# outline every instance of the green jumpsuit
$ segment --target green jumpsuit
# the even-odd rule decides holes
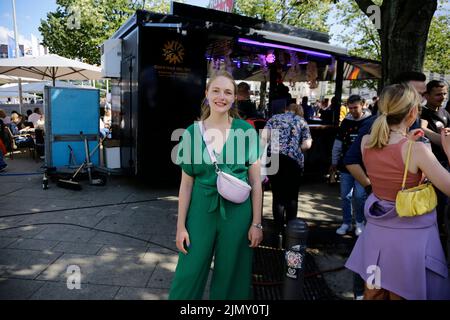
[[[243,204],[235,204],[224,199],[218,194],[216,186],[216,174],[202,139],[198,125],[197,122],[186,129],[180,142],[177,162],[185,173],[195,178],[186,219],[186,226],[190,239],[190,245],[187,256],[180,252],[177,267],[168,298],[174,300],[183,300],[202,299],[212,260],[214,255],[214,266],[210,290],[210,300],[251,299],[252,250],[249,246],[248,233],[252,219],[252,211],[251,196]],[[224,145],[223,150],[217,157],[218,164],[222,170],[248,182],[248,167],[259,158],[259,146],[257,139],[247,138],[257,134],[251,125],[241,119],[233,119],[230,133]]]

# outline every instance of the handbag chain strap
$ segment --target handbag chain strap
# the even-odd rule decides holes
[[[216,173],[222,172],[218,165],[217,163],[217,159],[215,156],[211,146],[208,143],[206,137],[206,130],[205,132],[203,121],[198,121],[199,128],[202,136],[202,138],[206,146],[208,153],[215,168]]]
[[[401,190],[405,190],[406,180],[408,171],[409,163],[411,152],[413,142],[412,140],[408,140],[408,147],[407,156],[405,164],[405,168],[403,177],[402,188]]]

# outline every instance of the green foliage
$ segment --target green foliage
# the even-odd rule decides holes
[[[335,9],[329,20],[330,26],[335,26],[334,32],[331,33],[332,38],[335,42],[348,49],[350,55],[354,55],[360,57],[377,60],[381,60],[381,55],[380,38],[378,33],[373,24],[369,19],[359,8],[355,1],[351,0],[342,0],[335,5]]]
[[[270,0],[236,0],[234,7],[234,12],[238,14],[256,18],[274,22],[276,21],[276,12],[275,8],[277,7],[277,2]]]
[[[39,29],[43,37],[43,45],[49,48],[50,52],[70,58],[77,58],[92,64],[100,64],[99,46],[115,32],[134,12],[145,4],[145,9],[156,12],[168,12],[170,5],[169,0],[142,1],[138,0],[56,0],[58,6],[55,12],[48,13],[46,20],[42,20]],[[270,21],[322,32],[329,32],[335,30],[331,35],[335,43],[348,48],[351,55],[373,59],[380,60],[380,38],[378,32],[368,18],[359,8],[355,0],[274,0],[236,0],[234,12],[240,14]],[[448,45],[450,38],[450,20],[449,15],[438,11],[433,19],[430,30],[425,60],[425,69],[435,72],[444,73],[450,73],[450,49]],[[372,0],[376,5],[381,5],[383,0]],[[441,8],[445,1],[440,0]]]
[[[92,64],[100,64],[100,53],[99,46],[107,39],[138,9],[142,9],[143,1],[117,0],[56,0],[58,6],[55,12],[47,13],[47,20],[42,20],[39,29],[43,37],[42,44],[50,49],[50,53],[55,53],[68,58],[77,58],[85,62]],[[168,12],[170,7],[169,0],[155,0],[146,2],[145,9],[156,12]]]
[[[329,25],[335,27],[331,35],[333,40],[341,46],[346,47],[350,55],[356,56],[368,59],[381,60],[381,50],[379,34],[373,24],[365,14],[359,8],[355,1],[342,0],[336,3],[328,21]],[[350,82],[351,88],[361,88],[365,87],[376,90],[378,84],[378,80],[355,80]],[[380,1],[373,1],[380,6]]]
[[[450,15],[442,15],[440,16],[435,16],[432,21],[428,37],[424,67],[429,71],[443,74],[450,73],[450,44]]]
[[[359,8],[355,1],[351,0],[341,0],[335,5],[334,17],[332,17],[330,25],[336,26],[336,31],[332,34],[332,38],[335,42],[339,43],[348,48],[350,55],[377,60],[381,60],[381,47],[379,34],[369,19]],[[450,61],[448,58],[450,55],[450,48],[448,44],[450,43],[450,17],[443,7],[444,1],[440,0],[440,5],[432,20],[428,37],[424,69],[433,72],[446,73],[450,73]],[[383,1],[381,0],[376,1],[372,0],[376,5],[381,5]]]
[[[247,0],[235,0],[235,13],[265,20],[267,21],[281,23],[316,31],[328,32],[329,28],[326,22],[327,17],[330,10],[330,0],[318,1],[320,0]]]

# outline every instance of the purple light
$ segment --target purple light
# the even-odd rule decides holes
[[[256,41],[244,38],[238,38],[238,42],[260,46],[290,50],[305,53],[316,56],[321,57],[331,58],[332,56],[333,55],[323,53],[319,53],[319,52],[302,49],[297,48],[288,46],[271,43],[265,42]]]
[[[270,53],[266,55],[266,61],[270,64],[274,62],[275,62],[276,58],[274,54],[272,53]]]
[[[304,64],[308,64],[308,62],[306,61],[300,61],[302,62],[298,62],[298,65]],[[290,67],[293,65],[290,63],[288,63],[287,66]]]

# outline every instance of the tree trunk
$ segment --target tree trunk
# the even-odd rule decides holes
[[[422,72],[428,33],[433,15],[437,8],[437,0],[422,0],[418,1],[402,0],[384,0],[381,9],[381,29],[378,30],[381,41],[382,77],[380,84],[381,88],[391,83],[398,73],[408,71],[413,71]],[[369,0],[355,0],[362,11],[370,17],[367,7],[374,4]]]
[[[383,75],[382,84],[386,85],[391,83],[397,74],[406,71],[410,71],[423,72],[423,66],[427,39],[432,17],[437,7],[437,0],[423,0],[419,1],[397,0],[391,0],[389,1],[384,1],[381,10],[381,31],[380,35],[382,52],[382,73]]]

